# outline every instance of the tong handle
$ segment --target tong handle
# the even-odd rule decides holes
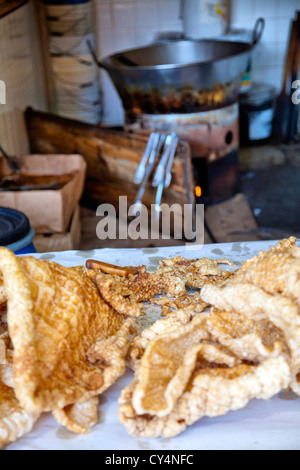
[[[172,179],[172,175],[171,171],[172,169],[173,163],[176,153],[177,147],[179,143],[179,140],[177,136],[176,136],[173,141],[171,147],[169,159],[167,163],[166,169],[165,180],[165,188],[167,188],[170,186]]]
[[[141,204],[143,195],[144,195],[145,189],[150,177],[155,165],[157,159],[159,154],[158,150],[160,145],[161,137],[159,133],[154,133],[154,135],[152,145],[152,149],[151,149],[147,167],[145,169],[144,175],[133,205],[135,206]]]
[[[152,186],[154,187],[158,187],[161,182],[165,180],[165,174],[166,166],[169,160],[172,148],[171,146],[172,142],[176,135],[174,132],[166,137],[164,152],[161,159],[154,176]]]
[[[151,152],[155,138],[156,134],[152,133],[149,138],[145,151],[142,158],[135,175],[134,182],[136,184],[141,184],[143,180],[145,174],[146,168]]]

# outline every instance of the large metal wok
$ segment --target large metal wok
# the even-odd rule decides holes
[[[122,100],[125,110],[133,113],[154,114],[187,113],[198,112],[222,107],[235,101],[239,92],[243,76],[247,68],[253,48],[260,39],[262,32],[253,35],[253,40],[252,44],[218,40],[183,40],[166,42],[141,48],[124,51],[110,56],[97,63],[108,72]]]

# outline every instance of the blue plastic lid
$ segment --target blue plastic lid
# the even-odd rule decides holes
[[[31,229],[29,221],[27,217],[22,213],[13,209],[5,208],[0,207],[0,246],[5,246],[10,245],[22,239],[28,235]]]

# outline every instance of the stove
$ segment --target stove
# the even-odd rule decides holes
[[[239,106],[237,101],[231,104],[220,108],[191,113],[177,114],[142,114],[135,113],[134,118],[131,112],[126,115],[127,129],[136,130],[167,132],[175,131],[182,140],[186,140],[190,144],[194,173],[196,198],[199,203],[212,204],[224,201],[236,194],[238,187],[239,117]]]

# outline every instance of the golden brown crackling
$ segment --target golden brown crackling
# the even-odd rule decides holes
[[[290,373],[288,365],[282,356],[266,360],[263,364],[256,366],[238,365],[230,369],[221,369],[213,368],[198,370],[190,385],[180,398],[170,413],[164,417],[141,415],[137,414],[132,403],[133,396],[136,385],[136,380],[123,390],[119,400],[119,407],[118,414],[120,422],[124,425],[128,433],[138,438],[172,438],[183,432],[187,428],[204,417],[212,417],[221,416],[232,410],[234,411],[245,407],[253,398],[268,400],[281,390],[287,387],[290,379]]]
[[[201,299],[200,292],[195,292],[197,293],[189,294],[187,293],[183,295],[176,297],[173,299],[168,297],[164,297],[157,299],[158,298],[150,299],[152,303],[162,306],[162,308],[167,308],[175,310],[175,312],[182,309],[187,308],[194,311],[196,315],[197,314],[203,312],[209,305]],[[174,312],[168,310],[171,315]],[[163,313],[162,316],[166,316]]]
[[[3,383],[0,378],[0,449],[10,443],[15,441],[32,430],[34,424],[39,417],[39,413],[29,413],[22,408],[15,395],[13,388],[9,387]]]
[[[185,354],[193,345],[197,345],[203,339],[209,340],[209,335],[204,327],[205,318],[197,317],[194,321],[185,326],[175,329],[172,333],[163,335],[152,341],[148,345],[143,356],[136,373],[138,378],[138,382],[134,392],[133,399],[134,407],[138,414],[147,414],[163,416],[169,412],[184,389],[189,376]]]
[[[130,344],[127,357],[127,364],[131,369],[136,370],[143,356],[146,349],[150,342],[164,335],[168,335],[174,332],[181,326],[186,325],[192,321],[195,316],[195,313],[193,309],[186,308],[176,311],[176,312],[158,320],[149,327],[145,329],[139,334],[137,334]],[[204,318],[205,313],[203,313]]]
[[[202,299],[219,309],[245,316],[250,320],[270,322],[280,332],[287,346],[285,353],[288,356],[292,374],[291,386],[294,392],[300,394],[300,384],[299,380],[300,366],[299,346],[300,342],[300,312],[299,305],[300,253],[299,248],[295,246],[296,239],[293,237],[283,240],[267,252],[262,252],[244,264],[233,280],[223,287],[208,285],[203,288],[201,292]]]
[[[135,339],[130,351],[135,370],[135,379],[122,393],[119,402],[119,418],[129,433],[139,438],[172,437],[180,433],[188,426],[205,416],[211,417],[225,414],[229,411],[243,408],[253,398],[268,399],[290,384],[292,379],[289,357],[289,348],[283,331],[262,314],[249,318],[246,313],[223,309],[212,308],[211,312],[188,318],[184,321],[170,317],[157,322]],[[208,286],[212,289],[217,290],[216,286]]]
[[[227,341],[236,340],[250,336],[255,336],[260,339],[262,344],[267,350],[272,351],[277,343],[281,343],[282,350],[286,350],[285,338],[283,332],[267,319],[256,320],[252,319],[245,315],[230,312],[223,310],[219,310],[213,307],[209,316],[207,323],[207,328],[214,338],[216,338],[224,344]]]
[[[67,428],[71,432],[78,434],[89,434],[98,423],[98,413],[99,397],[92,397],[87,401],[83,403],[78,403],[71,405],[69,405],[62,409],[57,409],[53,411],[53,416],[58,423],[59,424]]]
[[[62,408],[72,403],[83,402],[103,391],[106,387],[103,371],[87,359],[86,354],[91,345],[116,334],[123,324],[125,318],[116,312],[103,301],[96,287],[81,268],[65,268],[54,263],[41,261],[30,257],[17,257],[8,250],[1,248],[0,253],[0,270],[3,276],[5,290],[8,300],[8,320],[9,330],[14,349],[14,379],[16,395],[22,406],[29,411],[47,411],[57,408]]]
[[[227,261],[227,264],[232,264],[229,260],[219,260],[215,261],[208,258],[202,258],[198,260],[188,260],[179,256],[172,259],[167,259],[160,262],[160,266],[155,273],[159,277],[167,279],[177,278],[183,282],[190,288],[202,288],[205,284],[209,283],[220,285],[225,283],[229,279],[233,277],[234,273],[230,271],[226,271],[222,270],[219,264],[223,264]]]
[[[94,281],[104,301],[114,309],[117,313],[127,316],[138,317],[142,315],[142,309],[143,305],[131,300],[126,296],[124,294],[124,289],[121,283],[112,276],[98,273],[94,278]]]
[[[122,268],[122,267],[110,264],[95,260],[88,260],[86,263],[86,268],[90,270],[94,270],[102,272],[102,273],[121,277],[128,278],[132,277],[138,274],[139,268],[135,268],[127,267]]]
[[[0,272],[0,310],[6,306],[6,302],[7,300],[4,286],[2,274]]]
[[[250,322],[246,325],[243,318],[236,318],[232,315],[214,309],[211,313],[204,315],[198,315],[185,325],[177,323],[173,331],[163,332],[146,343],[145,351],[136,369],[136,385],[133,395],[132,401],[135,411],[140,415],[147,414],[162,417],[167,415],[183,392],[194,370],[202,363],[202,368],[207,368],[215,369],[215,365],[222,364],[227,367],[233,367],[243,362],[259,364],[273,355],[278,356],[283,350],[285,346],[284,339],[280,332],[266,322]],[[269,332],[274,335],[273,342],[264,343]],[[203,367],[203,360],[208,365]]]
[[[300,320],[299,309],[297,303],[290,299],[282,295],[272,295],[265,292],[264,290],[249,283],[242,283],[225,286],[220,288],[215,286],[206,286],[201,293],[203,299],[218,308],[246,316],[250,319],[257,321],[265,320],[269,322],[282,332],[289,351],[289,360],[293,378],[291,385],[294,392],[300,394],[300,386],[297,377],[300,371],[300,358],[299,354],[300,334]]]
[[[296,237],[283,240],[266,252],[261,252],[256,256],[244,263],[238,272],[233,282],[239,283],[248,282],[263,289],[270,294],[281,294],[298,301],[300,306],[300,294],[297,293],[300,291],[300,248],[295,247]]]
[[[172,296],[185,294],[186,291],[184,282],[177,277],[170,278],[158,275],[155,273],[148,273],[145,267],[140,270],[138,275],[128,280],[124,285],[124,289],[126,289],[128,295],[132,301],[141,302],[147,301],[156,296],[157,295],[165,295]]]

